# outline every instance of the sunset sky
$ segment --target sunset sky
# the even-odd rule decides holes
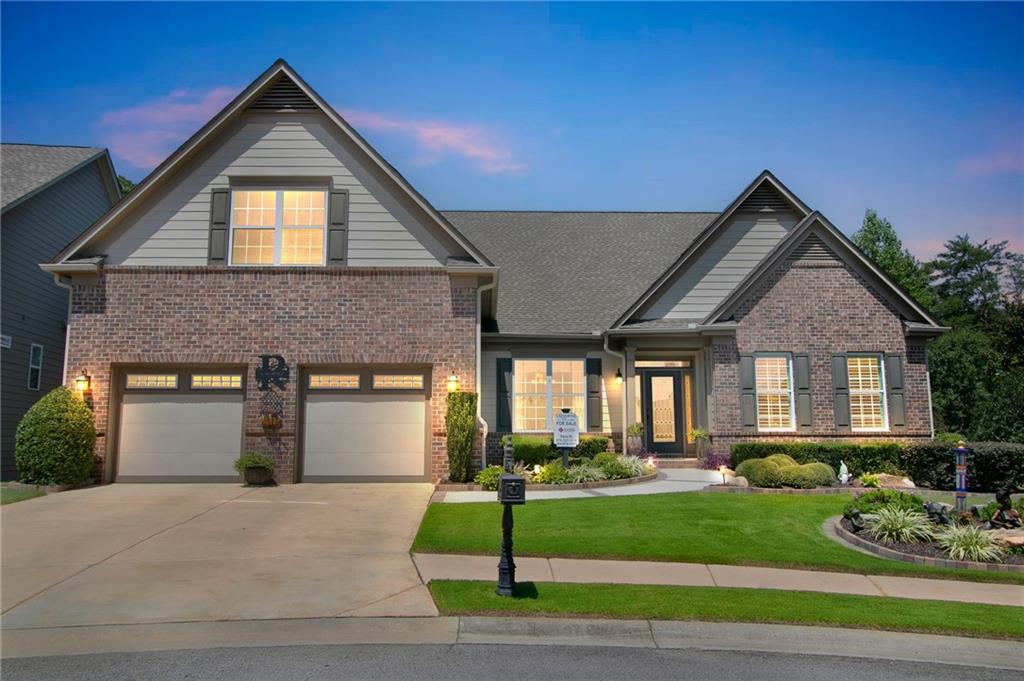
[[[7,142],[109,146],[119,172],[137,181],[279,56],[285,58],[439,209],[721,210],[763,167],[771,169],[802,198],[851,234],[869,207],[889,218],[918,257],[930,257],[954,234],[1010,241],[1014,250],[1024,250],[1024,4],[565,4],[28,4],[2,3],[2,139]]]

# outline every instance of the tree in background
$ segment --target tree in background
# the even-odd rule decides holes
[[[968,235],[961,235],[945,243],[945,251],[941,253],[931,262],[932,276],[939,302],[936,311],[945,322],[969,325],[986,324],[999,315],[1000,304],[1005,298],[1004,282],[1008,282],[1006,241],[992,244],[987,240],[977,244],[972,243]]]
[[[130,192],[136,187],[136,183],[135,183],[121,175],[117,175],[117,179],[119,184],[122,195],[126,195]]]
[[[927,309],[931,310],[935,303],[935,294],[930,285],[928,271],[903,245],[891,223],[869,208],[866,212],[861,228],[853,235],[853,242],[883,269],[891,278],[908,292]]]

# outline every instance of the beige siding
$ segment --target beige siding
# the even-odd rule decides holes
[[[717,306],[775,246],[798,221],[795,215],[788,213],[762,215],[738,214],[690,265],[684,268],[671,285],[640,315],[640,319],[662,319],[701,320]]]
[[[210,189],[227,187],[240,178],[297,179],[310,178],[310,182],[350,191],[350,223],[349,264],[359,266],[440,266],[448,256],[443,245],[423,228],[375,179],[359,167],[326,118],[318,114],[269,116],[250,114],[213,149],[188,165],[169,190],[162,191],[126,221],[127,227],[93,250],[107,254],[110,265],[148,265],[201,266],[207,263]]]

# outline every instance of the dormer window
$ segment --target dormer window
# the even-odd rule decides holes
[[[231,192],[231,235],[230,252],[232,265],[249,266],[271,265],[294,266],[321,266],[325,264],[326,191],[305,189],[270,190],[262,189],[236,189]]]

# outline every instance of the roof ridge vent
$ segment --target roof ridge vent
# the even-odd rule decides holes
[[[736,211],[751,212],[767,212],[790,211],[794,209],[787,200],[777,191],[766,182],[764,182],[752,191],[748,197],[743,201]]]
[[[249,111],[272,112],[292,112],[315,111],[319,108],[313,100],[290,78],[285,75],[281,75],[249,106]]]

